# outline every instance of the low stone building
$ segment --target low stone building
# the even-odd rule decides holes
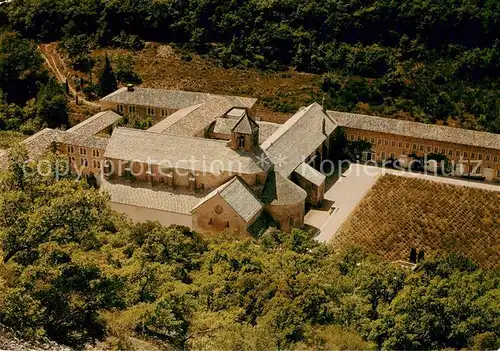
[[[122,115],[129,116],[151,117],[157,121],[162,120],[180,110],[193,108],[195,106],[204,104],[214,99],[223,100],[232,107],[236,107],[248,109],[250,115],[254,117],[255,113],[257,99],[244,97],[218,95],[198,92],[178,91],[136,87],[130,86],[119,89],[100,100],[101,110],[112,110]]]
[[[384,160],[390,157],[394,158],[436,153],[461,162],[481,161],[481,165],[473,170],[467,167],[469,173],[482,174],[489,180],[500,179],[500,135],[384,118],[330,111],[326,112],[317,102],[302,108],[282,125],[254,120],[256,99],[187,92],[178,92],[130,87],[121,89],[100,100],[104,111],[66,131],[45,129],[22,142],[32,159],[40,159],[48,150],[66,155],[77,172],[98,175],[101,192],[109,197],[112,208],[127,215],[135,221],[158,220],[164,225],[181,224],[202,232],[214,232],[228,228],[255,235],[272,226],[287,231],[303,226],[306,206],[321,206],[326,188],[326,178],[322,171],[322,162],[330,157],[336,137],[342,130],[350,141],[366,140],[373,148],[364,154],[365,159]],[[130,114],[154,117],[157,123],[148,130],[140,130],[116,126],[122,115]],[[6,159],[7,151],[0,153],[0,159]]]
[[[365,115],[329,111],[328,113],[342,128],[349,141],[364,140],[372,144],[372,149],[364,155],[365,159],[371,159],[379,162],[391,158],[397,159],[401,157],[405,158],[412,154],[419,156],[431,154],[441,154],[457,164],[463,170],[457,174],[483,175],[489,181],[500,180],[500,135],[496,134],[456,128]]]

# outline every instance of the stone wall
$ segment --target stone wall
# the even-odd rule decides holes
[[[233,229],[243,233],[249,234],[247,230],[248,227],[260,213],[255,216],[248,223],[240,216],[217,194],[194,210],[192,216],[192,227],[195,231],[212,233],[219,232],[228,229]]]
[[[166,226],[175,225],[182,225],[192,229],[192,220],[190,214],[182,214],[171,212],[157,210],[130,205],[111,202],[110,201],[110,205],[112,209],[120,213],[124,213],[134,221],[138,223],[148,221],[159,221],[162,225]]]
[[[478,161],[481,161],[481,167],[478,172],[480,175],[485,168],[490,168],[494,170],[494,178],[500,178],[500,150],[484,148],[461,144],[443,142],[418,138],[407,137],[393,134],[374,132],[356,129],[344,128],[345,134],[348,140],[366,140],[372,143],[372,149],[376,161],[389,158],[393,155],[397,158],[401,155],[408,155],[414,153],[420,156],[431,153],[439,153],[443,154],[449,159],[457,162],[461,160],[465,163],[465,173],[469,172],[470,166],[475,167]]]
[[[294,228],[300,228],[304,225],[305,205],[304,201],[293,205],[267,205],[267,209],[272,216],[279,224],[279,229],[286,232],[290,232]]]
[[[213,173],[192,171],[185,169],[174,169],[170,170],[164,169],[163,172],[159,172],[159,166],[155,165],[151,165],[151,176],[147,174],[149,166],[145,163],[133,163],[131,171],[135,176],[136,180],[147,182],[149,181],[168,184],[169,186],[197,189],[213,189],[223,184],[236,175],[237,175],[249,186],[264,184],[266,177],[266,173],[262,172],[257,174],[240,174],[225,172],[218,174]],[[113,165],[113,176],[124,176],[127,162],[114,159],[110,160]],[[194,176],[194,183],[189,179]],[[166,175],[171,173],[171,177]]]

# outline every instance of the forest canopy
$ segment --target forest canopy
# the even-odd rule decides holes
[[[95,340],[106,339],[108,344],[123,349],[130,348],[130,337],[161,341],[175,348],[260,350],[265,349],[303,349],[309,347],[328,349],[431,349],[454,348],[495,349],[500,346],[500,271],[483,270],[466,258],[452,254],[445,256],[432,256],[420,261],[415,272],[363,253],[358,247],[337,252],[333,247],[317,243],[308,233],[298,230],[288,233],[271,231],[258,238],[243,237],[228,231],[206,239],[184,227],[164,227],[154,222],[134,224],[110,210],[106,197],[84,183],[68,176],[55,180],[56,169],[43,169],[45,177],[29,171],[37,165],[26,163],[26,150],[16,149],[11,154],[11,167],[0,175],[0,323],[14,329],[26,337],[46,336],[61,343],[78,347]]]
[[[14,0],[11,6],[3,8],[4,27],[36,40],[47,41],[62,40],[61,45],[76,65],[85,61],[90,49],[99,46],[118,46],[133,49],[140,49],[146,41],[172,42],[215,59],[225,66],[254,67],[265,70],[279,70],[293,67],[299,70],[325,75],[322,90],[326,97],[327,108],[363,112],[430,122],[455,120],[464,127],[500,132],[500,98],[498,92],[500,69],[500,3],[495,0],[394,1],[386,0],[359,1],[355,0],[272,1],[264,0],[172,0],[168,1],[132,0]]]

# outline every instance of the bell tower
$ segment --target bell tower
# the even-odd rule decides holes
[[[248,115],[247,111],[238,121],[231,131],[231,138],[230,145],[233,150],[237,150],[240,149],[248,152],[252,152],[256,150],[259,146],[259,125]]]

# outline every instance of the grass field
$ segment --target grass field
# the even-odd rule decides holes
[[[442,251],[455,251],[466,255],[485,268],[498,267],[500,260],[500,193],[470,188],[449,185],[391,175],[386,175],[379,180],[341,228],[331,243],[339,246],[358,245],[371,253],[379,255],[391,260],[408,260],[410,249],[414,246],[417,250],[424,249],[427,256],[430,252]]]
[[[14,145],[16,143],[18,143],[26,138],[26,136],[21,133],[17,132],[7,131],[0,131],[0,149],[7,149]]]
[[[121,49],[105,49],[112,62],[118,54],[132,55],[135,63],[135,69],[143,81],[141,86],[146,87],[205,92],[209,93],[247,96],[259,98],[258,109],[258,115],[266,120],[282,123],[301,107],[315,101],[321,102],[318,92],[322,80],[321,76],[293,71],[281,72],[264,72],[253,69],[238,69],[232,68],[226,69],[217,65],[212,61],[202,58],[195,54],[189,55],[189,59],[169,46],[152,43],[148,43],[144,49],[139,51],[129,51]],[[92,53],[95,58],[103,58],[105,52],[97,50]],[[93,76],[97,75],[100,64],[96,64]]]

